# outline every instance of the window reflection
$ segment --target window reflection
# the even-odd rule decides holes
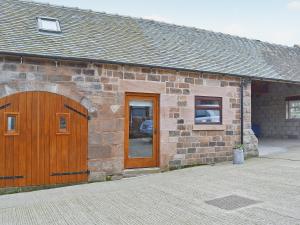
[[[292,100],[287,102],[287,113],[288,119],[300,119],[300,100]]]
[[[218,110],[196,110],[196,113],[195,118],[196,124],[207,123],[220,123],[220,111]]]
[[[218,97],[210,97],[196,96],[195,99],[195,124],[221,124],[222,122],[222,98]]]
[[[10,132],[15,131],[16,129],[16,116],[10,115],[7,117],[7,131]]]
[[[56,128],[57,130],[57,134],[70,134],[70,114],[68,113],[58,113],[56,114],[57,126],[56,124],[57,128]]]
[[[142,157],[142,158],[147,157],[152,157],[152,153],[153,123],[153,105],[152,101],[139,101],[135,100],[129,102],[130,117],[129,126],[129,157],[133,158]]]
[[[66,118],[63,116],[61,116],[60,119],[60,130],[66,130],[67,129],[67,125]]]

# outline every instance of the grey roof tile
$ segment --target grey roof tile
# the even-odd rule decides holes
[[[58,57],[85,58],[93,60],[98,60],[145,65],[156,67],[164,67],[222,73],[244,76],[292,81],[300,81],[300,48],[272,44],[205,30],[180,26],[147,20],[84,10],[16,0],[0,0],[0,52],[6,52]],[[53,17],[59,19],[62,30],[62,34],[45,34],[38,31],[36,19],[39,16]]]

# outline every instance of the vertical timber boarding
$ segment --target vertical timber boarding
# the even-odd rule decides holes
[[[0,187],[14,187],[44,185],[56,184],[75,183],[83,182],[87,181],[87,159],[88,131],[87,110],[77,102],[63,96],[46,92],[24,92],[8,96],[0,99]],[[9,115],[16,117],[15,131],[11,132],[7,132],[8,120]],[[59,124],[62,118],[62,125]],[[63,129],[59,128],[63,125]]]

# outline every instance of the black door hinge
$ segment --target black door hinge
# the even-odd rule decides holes
[[[90,172],[89,170],[88,170],[84,171],[80,171],[70,172],[53,173],[52,172],[51,176],[58,176],[73,175],[88,174],[89,176]]]
[[[12,104],[10,103],[0,106],[0,110],[4,109],[10,106]]]
[[[0,180],[16,179],[21,179],[25,177],[23,176],[0,176]]]
[[[64,107],[82,116],[86,118],[86,119],[90,119],[88,118],[90,117],[81,112],[66,104],[64,104]]]

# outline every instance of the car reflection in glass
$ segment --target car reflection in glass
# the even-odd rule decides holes
[[[140,126],[140,132],[148,136],[152,136],[153,126],[153,121],[151,120],[145,120],[145,122],[144,120]]]
[[[220,114],[218,110],[196,110],[196,116],[195,120],[196,124],[215,123],[219,123],[220,121]]]

